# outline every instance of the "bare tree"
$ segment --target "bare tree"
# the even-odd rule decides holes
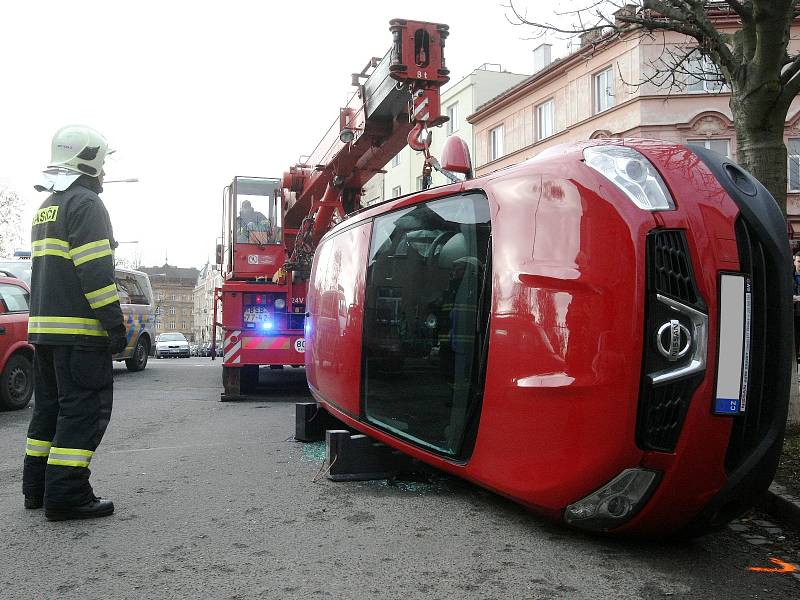
[[[789,52],[790,27],[800,13],[798,0],[578,0],[572,2],[572,9],[553,14],[553,20],[533,20],[513,1],[507,6],[509,19],[518,24],[530,26],[534,37],[549,33],[568,37],[583,36],[583,42],[598,45],[631,35],[657,35],[661,32],[672,31],[685,36],[686,43],[665,45],[663,54],[642,79],[670,88],[680,87],[693,78],[714,82],[719,88],[730,90],[730,105],[737,138],[737,161],[759,179],[772,194],[785,214],[787,194],[787,151],[784,142],[784,127],[791,102],[800,92],[800,52]]]
[[[12,255],[14,251],[27,246],[25,234],[28,230],[22,226],[22,219],[25,208],[24,201],[16,192],[6,187],[0,187],[0,257]]]

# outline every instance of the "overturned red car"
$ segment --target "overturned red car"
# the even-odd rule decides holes
[[[326,235],[317,250],[309,283],[305,357],[309,384],[316,400],[329,412],[353,428],[447,472],[463,477],[571,526],[588,530],[652,536],[697,534],[722,525],[748,508],[772,480],[781,448],[789,395],[792,318],[788,244],[783,216],[764,186],[730,160],[707,150],[657,141],[594,140],[552,149],[526,162],[482,177],[402,197],[355,213]]]

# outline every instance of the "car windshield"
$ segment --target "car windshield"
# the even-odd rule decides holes
[[[168,334],[163,334],[159,336],[158,341],[187,341],[183,334],[179,333],[166,333]]]
[[[31,282],[32,262],[28,260],[0,260],[0,271],[5,271],[24,281],[29,285]]]

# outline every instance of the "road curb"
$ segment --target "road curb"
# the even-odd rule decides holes
[[[773,482],[768,490],[761,499],[758,504],[761,509],[782,520],[800,532],[800,500],[791,494],[779,483]]]

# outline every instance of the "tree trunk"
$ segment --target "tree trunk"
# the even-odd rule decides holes
[[[784,214],[787,210],[787,152],[783,137],[784,133],[784,121],[781,117],[779,131],[747,128],[737,123],[737,162],[759,180],[773,196]]]

